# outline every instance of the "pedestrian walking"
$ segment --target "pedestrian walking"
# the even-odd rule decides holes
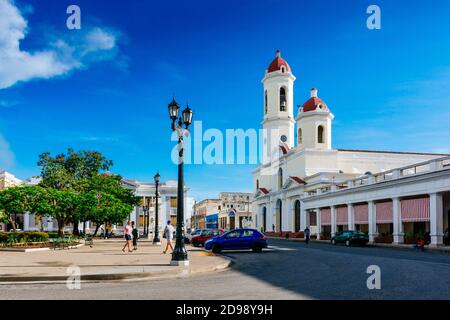
[[[171,221],[169,219],[165,228],[164,230],[163,237],[164,238],[165,238],[167,242],[165,250],[163,251],[164,255],[167,251],[169,247],[170,247],[173,253],[173,249],[174,250],[172,245],[172,241],[175,230],[175,228],[171,225]]]
[[[273,232],[275,232],[275,225],[273,223],[272,228]]]
[[[304,230],[305,239],[305,243],[308,244],[309,244],[310,236],[310,231],[308,227]]]
[[[137,241],[139,238],[139,230],[136,228],[135,223],[133,220],[132,225],[132,229],[133,245],[133,250],[137,250]]]
[[[127,223],[124,228],[124,235],[126,243],[125,244],[122,250],[124,253],[126,248],[128,247],[128,252],[133,252],[133,250],[131,250],[131,242],[132,232],[131,221],[127,221]]]

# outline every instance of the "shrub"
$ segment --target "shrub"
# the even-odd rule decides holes
[[[0,233],[0,243],[21,243],[42,242],[48,242],[49,238],[49,234],[42,232],[19,232],[17,233]]]
[[[50,239],[54,239],[59,237],[58,234],[58,232],[54,231],[50,231],[49,230],[48,235]]]
[[[4,243],[7,242],[9,233],[4,232],[0,232],[0,243]]]

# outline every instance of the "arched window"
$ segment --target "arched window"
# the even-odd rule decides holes
[[[322,125],[321,124],[318,128],[318,143],[324,143],[324,129]]]
[[[279,168],[278,175],[278,189],[281,189],[283,185],[283,173],[282,168]]]
[[[298,135],[297,140],[298,138],[298,143],[299,145],[302,144],[302,130],[300,127],[298,130]]]
[[[268,108],[268,103],[267,98],[268,100],[267,93],[267,89],[265,92],[264,102],[265,106],[265,114],[267,114]]]
[[[280,111],[286,111],[287,107],[286,96],[286,91],[284,87],[280,88]]]

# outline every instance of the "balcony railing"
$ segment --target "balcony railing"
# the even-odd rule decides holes
[[[322,187],[304,192],[305,197],[312,197],[320,194],[324,194],[350,188],[355,188],[367,185],[389,181],[406,177],[428,173],[441,170],[450,167],[450,157],[441,158],[432,160],[425,162],[399,168],[375,174],[367,174],[357,178],[349,180],[337,186],[332,186]]]

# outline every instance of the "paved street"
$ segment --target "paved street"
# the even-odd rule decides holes
[[[270,240],[271,249],[259,254],[248,252],[230,252],[225,254],[236,262],[231,270],[176,279],[107,283],[83,283],[80,290],[68,290],[64,284],[42,284],[4,285],[0,286],[0,299],[30,299],[38,297],[42,299],[450,299],[450,255],[445,253],[425,252],[417,252],[412,250],[371,247],[357,247],[333,246],[326,244],[308,244],[279,240]],[[381,290],[368,290],[366,285],[367,277],[366,270],[369,265],[378,265],[381,269]]]

